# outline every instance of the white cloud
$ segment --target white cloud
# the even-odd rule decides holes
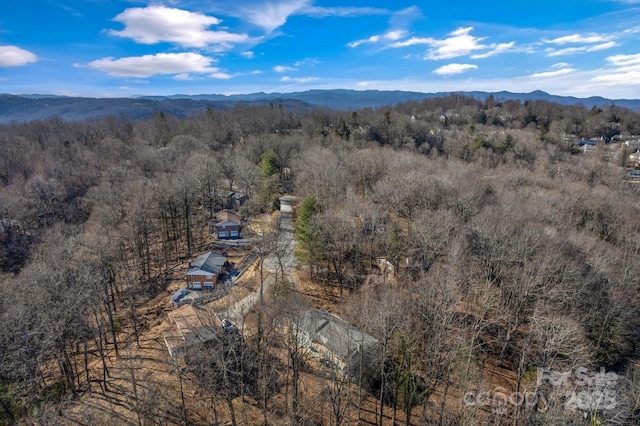
[[[260,3],[250,2],[241,2],[235,5],[235,16],[242,18],[264,29],[265,31],[270,32],[285,24],[289,16],[298,13],[311,5],[311,0],[287,0],[275,2],[269,1]]]
[[[555,64],[554,64],[550,67],[555,69],[560,68],[566,68],[571,66],[572,65],[566,62],[560,62]]]
[[[295,15],[304,15],[316,18],[333,17],[351,17],[362,16],[381,15],[390,13],[387,9],[368,7],[321,7],[313,5],[314,0],[265,0],[261,1],[251,0],[235,0],[232,2],[225,2],[224,9],[218,8],[219,12],[245,20],[261,28],[268,33],[272,32],[285,24],[290,16]]]
[[[211,78],[224,80],[231,79],[233,76],[229,74],[221,72],[216,72],[208,76],[211,77]]]
[[[377,43],[381,40],[381,36],[379,35],[375,35],[366,39],[362,39],[354,41],[347,43],[347,46],[353,48],[357,47],[363,44],[370,44]]]
[[[603,70],[599,70],[598,74],[589,81],[600,88],[615,88],[633,85],[640,85],[640,54],[632,54],[626,55],[620,54],[607,57],[607,60],[614,68]]]
[[[428,44],[432,47],[425,56],[426,59],[431,59],[435,60],[452,58],[466,55],[474,51],[485,49],[487,47],[480,43],[484,38],[475,37],[470,34],[474,27],[467,27],[465,28],[460,28],[450,33],[448,38],[440,40],[432,39]]]
[[[631,34],[635,34],[639,32],[640,32],[640,26],[635,26],[633,27],[628,28],[624,30],[623,30],[621,34],[626,35]],[[640,1],[639,2],[640,4]]]
[[[395,41],[405,37],[406,33],[406,31],[402,30],[393,30],[384,34],[383,38],[384,40]]]
[[[130,8],[116,16],[113,20],[123,23],[125,27],[123,31],[109,30],[108,33],[115,36],[130,38],[141,44],[155,44],[161,42],[168,42],[184,47],[202,48],[214,45],[221,49],[228,49],[234,44],[247,42],[251,39],[245,34],[230,33],[226,31],[213,31],[206,29],[211,26],[221,24],[221,19],[195,12],[161,6],[150,6],[143,8]]]
[[[625,55],[619,54],[621,55],[615,55],[607,57],[607,61],[611,63],[613,66],[619,66],[640,65],[640,54],[635,54]]]
[[[281,83],[282,82],[306,83],[314,81],[316,81],[319,79],[316,77],[302,77],[296,78],[288,76],[285,76],[280,79]]]
[[[483,59],[513,50],[516,42],[484,44],[482,42],[487,37],[476,37],[470,34],[474,27],[466,27],[464,28],[459,28],[448,34],[448,37],[444,39],[437,39],[430,37],[413,37],[392,43],[390,47],[399,48],[420,45],[426,45],[431,47],[424,56],[424,59],[433,60],[449,59],[462,56],[465,56],[477,51],[485,51],[482,53],[476,53],[470,56],[473,59]]]
[[[553,44],[562,45],[570,43],[582,43],[586,44],[601,43],[610,41],[609,37],[602,35],[592,33],[588,35],[575,34],[564,36],[553,39],[544,39],[543,41],[546,43]]]
[[[59,2],[57,2],[53,4],[57,7],[58,7],[68,13],[72,16],[77,18],[81,18],[85,16],[79,11],[67,5],[63,4]]]
[[[408,7],[394,12],[390,19],[389,23],[391,28],[398,29],[404,29],[408,28],[416,21],[423,20],[424,16],[420,8],[416,6],[410,6]]]
[[[31,52],[17,47],[15,46],[5,45],[0,47],[0,68],[7,67],[23,66],[24,65],[38,61],[37,60],[37,56]]]
[[[397,48],[402,47],[406,47],[414,45],[430,45],[436,40],[432,38],[418,37],[412,37],[404,41],[400,41],[392,44],[392,47]]]
[[[279,65],[273,67],[273,71],[279,73],[283,73],[291,71],[296,71],[296,68],[287,66]]]
[[[492,49],[487,52],[481,54],[477,54],[471,55],[471,59],[481,59],[491,57],[508,51],[512,49],[516,42],[511,42],[509,43],[501,43],[493,45],[488,46]]]
[[[640,68],[636,67],[636,68],[621,69],[614,72],[596,76],[591,79],[592,82],[598,84],[599,86],[612,87],[617,87],[627,85],[636,85],[640,84]]]
[[[357,47],[364,44],[373,44],[383,42],[395,42],[406,36],[406,31],[402,30],[392,30],[394,31],[389,31],[381,35],[375,35],[368,38],[354,41],[348,43],[347,46],[353,48]]]
[[[569,74],[574,73],[576,70],[572,68],[564,68],[554,71],[544,72],[531,74],[529,77],[534,78],[549,78],[566,75]]]
[[[128,57],[116,59],[110,57],[92,61],[87,67],[101,71],[113,76],[122,77],[150,77],[156,75],[164,75],[196,73],[215,73],[219,72],[218,68],[212,67],[214,59],[194,53],[162,53],[154,55],[146,55],[138,57]]]
[[[320,18],[333,16],[334,17],[353,17],[360,16],[383,15],[390,13],[387,9],[368,7],[326,7],[310,6],[302,10],[303,14],[313,17]]]
[[[179,81],[192,81],[196,79],[188,73],[182,73],[174,76],[173,79]]]
[[[255,56],[255,55],[253,51],[244,51],[246,52],[242,52],[241,55],[242,56],[245,58],[249,59],[253,59]]]
[[[451,75],[455,75],[460,74],[469,70],[476,69],[479,67],[473,64],[464,64],[452,63],[447,65],[440,67],[433,71],[434,74],[446,76]]]
[[[406,29],[416,20],[423,18],[421,10],[416,6],[412,6],[393,12],[389,20],[389,28],[386,32],[363,39],[357,40],[347,43],[347,46],[353,48],[366,44],[372,44],[383,43],[388,44],[393,42],[397,42],[403,38],[407,37],[408,33]]]
[[[251,74],[254,75],[259,75],[264,73],[264,71],[260,70],[255,70],[251,71]]]
[[[583,46],[560,49],[547,49],[547,56],[552,57],[566,55],[585,53],[600,51],[612,48],[619,45],[615,42],[611,41],[609,42],[593,45]]]
[[[550,48],[546,49],[547,55],[550,57],[575,54],[587,53],[605,50],[619,45],[614,41],[615,35],[612,34],[606,35],[594,33],[584,34],[576,34],[578,33],[550,39],[543,39],[543,42],[547,44],[553,44],[558,46],[562,46],[574,44],[582,44],[582,46],[569,47],[561,48],[562,49]]]
[[[294,66],[296,67],[299,67],[305,65],[315,66],[316,65],[320,62],[319,61],[315,59],[308,58],[306,59],[294,62]]]

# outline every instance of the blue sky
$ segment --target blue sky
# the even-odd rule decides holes
[[[598,95],[610,98],[640,98],[640,0],[615,0],[461,1],[289,0],[254,1],[244,0],[170,0],[155,2],[128,0],[5,0],[0,7],[0,93],[24,94],[31,93],[99,97],[216,93],[291,92],[311,89],[402,90],[429,92],[468,90],[527,92],[540,89],[553,94],[583,97]]]

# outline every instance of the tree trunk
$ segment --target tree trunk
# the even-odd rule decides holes
[[[77,396],[77,390],[75,384],[76,381],[74,369],[68,354],[65,347],[63,347],[60,354],[62,358],[61,361],[66,380],[71,388],[74,398],[78,397]]]
[[[105,282],[104,287],[105,299],[104,301],[107,313],[112,335],[114,347],[117,356],[119,356],[118,346],[117,341],[117,337],[115,325],[110,301],[109,290],[108,282]]]
[[[237,426],[236,416],[235,415],[235,410],[233,406],[233,402],[229,394],[226,399],[230,415],[231,421],[232,426]]]
[[[103,325],[101,320],[99,320],[98,316],[96,311],[94,311],[94,316],[95,320],[98,325],[98,334],[96,337],[96,346],[100,355],[102,366],[102,389],[104,394],[108,391],[107,386],[107,376],[109,376],[109,373],[105,357],[103,341],[104,336],[103,329]]]
[[[382,367],[381,385],[379,397],[379,415],[378,426],[382,426],[383,422],[384,412],[384,395],[385,381],[386,383],[385,376],[384,367]]]
[[[5,414],[8,419],[10,424],[13,425],[17,424],[16,419],[11,411],[9,407],[5,402],[3,398],[0,398],[0,404]]]
[[[182,374],[180,370],[178,368],[178,375],[180,391],[181,400],[181,404],[183,420],[185,426],[188,426],[189,422],[188,421],[186,405],[183,387]]]
[[[137,417],[138,426],[142,426],[142,420],[140,412],[140,408],[136,377],[135,370],[136,368],[134,359],[129,358],[128,363],[129,371],[132,385],[134,401],[135,410]]]
[[[193,241],[192,233],[191,228],[191,211],[189,199],[187,192],[184,195],[184,207],[186,231],[187,253],[187,257],[191,257]]]
[[[299,378],[300,368],[298,357],[299,355],[295,353],[291,355],[293,356],[292,363],[293,370],[292,381],[292,406],[294,414],[297,413],[298,407]]]

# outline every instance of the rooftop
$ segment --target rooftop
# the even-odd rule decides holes
[[[236,227],[240,224],[239,223],[231,221],[224,221],[226,222],[222,222],[216,223],[215,227],[220,228],[232,227]]]
[[[226,258],[224,255],[211,251],[197,256],[195,260],[190,265],[186,273],[188,275],[195,275],[208,274],[213,275],[218,274],[226,262]]]
[[[239,216],[236,212],[226,209],[216,213],[216,219],[219,223],[232,222],[235,224],[240,224],[241,220]]]
[[[323,346],[336,356],[344,361],[348,360],[360,347],[365,347],[377,343],[377,340],[370,336],[338,317],[324,310],[311,310],[306,312],[299,318],[297,323],[298,327],[309,335],[312,342]]]
[[[222,327],[222,323],[216,314],[209,310],[187,304],[168,314],[171,325],[162,330],[166,345],[171,356],[193,345],[200,344],[208,341],[214,339]]]

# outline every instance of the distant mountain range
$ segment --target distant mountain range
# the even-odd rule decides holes
[[[301,110],[323,107],[344,110],[355,110],[368,107],[375,108],[394,105],[406,101],[418,101],[428,98],[441,97],[454,93],[466,95],[483,100],[491,95],[497,100],[542,100],[567,105],[581,104],[586,107],[614,105],[640,111],[640,100],[613,100],[600,97],[579,98],[551,95],[542,91],[535,91],[530,93],[494,92],[453,92],[425,93],[406,91],[388,91],[368,90],[362,91],[336,89],[332,90],[313,90],[291,93],[261,93],[230,95],[205,94],[199,95],[146,96],[130,98],[84,98],[34,94],[22,95],[14,95],[0,94],[0,123],[24,122],[58,116],[65,120],[81,120],[104,117],[109,115],[122,116],[133,119],[150,117],[155,111],[182,117],[204,112],[208,108],[221,109],[233,107],[239,104],[252,105],[264,105],[273,104],[282,105],[288,110]]]

